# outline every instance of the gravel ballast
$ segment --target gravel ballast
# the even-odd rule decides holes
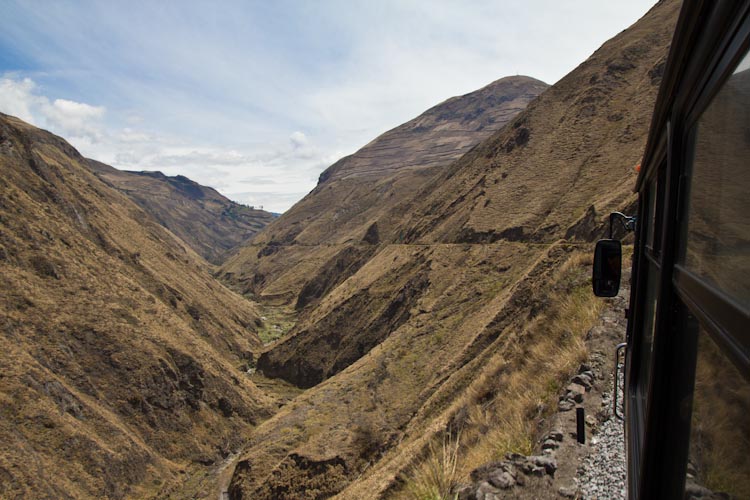
[[[598,433],[591,437],[591,453],[584,458],[578,472],[579,490],[583,499],[603,499],[624,500],[626,496],[626,456],[624,438],[624,427],[623,422],[612,414],[610,401],[603,401],[610,406],[609,417],[601,423]],[[622,387],[620,387],[618,401],[622,401]]]

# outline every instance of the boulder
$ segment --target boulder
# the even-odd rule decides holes
[[[548,456],[531,456],[527,459],[536,466],[543,467],[546,473],[553,476],[557,469],[557,465],[555,460]]]
[[[586,391],[586,388],[582,385],[576,383],[572,383],[567,386],[567,392],[565,398],[572,400],[578,403],[583,402],[583,398]]]
[[[510,472],[503,471],[502,469],[498,469],[492,473],[489,477],[489,483],[493,486],[502,489],[507,489],[511,488],[516,484],[516,480]]]
[[[590,390],[592,386],[593,379],[587,375],[583,374],[579,374],[574,376],[572,380],[573,383],[583,386],[586,390]]]
[[[502,497],[501,490],[497,489],[488,483],[489,482],[483,481],[479,486],[476,491],[475,496],[476,500],[498,500]]]
[[[555,449],[559,448],[559,442],[555,440],[551,439],[546,439],[542,445],[542,450]]]
[[[558,430],[552,430],[554,431],[550,431],[546,438],[549,439],[560,442],[563,440],[564,435],[562,431]]]

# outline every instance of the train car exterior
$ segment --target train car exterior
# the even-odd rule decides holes
[[[639,199],[636,230],[627,336],[625,346],[624,400],[625,430],[628,459],[628,498],[633,499],[729,498],[750,500],[750,53],[750,1],[686,1],[683,5],[657,99],[648,141],[636,187]],[[609,297],[619,283],[619,271],[607,270],[607,256],[618,258],[619,244],[609,240],[599,244],[594,271],[595,293]]]

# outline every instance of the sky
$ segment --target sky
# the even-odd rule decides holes
[[[343,156],[351,154],[382,133],[414,117],[449,97],[466,94],[506,75],[528,75],[552,84],[576,67],[608,39],[638,20],[652,5],[654,0],[378,0],[176,1],[0,0],[0,110],[64,137],[84,155],[125,170],[158,170],[168,175],[182,175],[212,187],[234,201],[282,213],[311,190],[323,170]]]

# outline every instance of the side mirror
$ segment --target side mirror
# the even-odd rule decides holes
[[[593,291],[596,296],[603,297],[613,297],[617,295],[619,290],[621,274],[622,256],[621,243],[619,240],[605,239],[597,242],[595,250],[592,279]]]

